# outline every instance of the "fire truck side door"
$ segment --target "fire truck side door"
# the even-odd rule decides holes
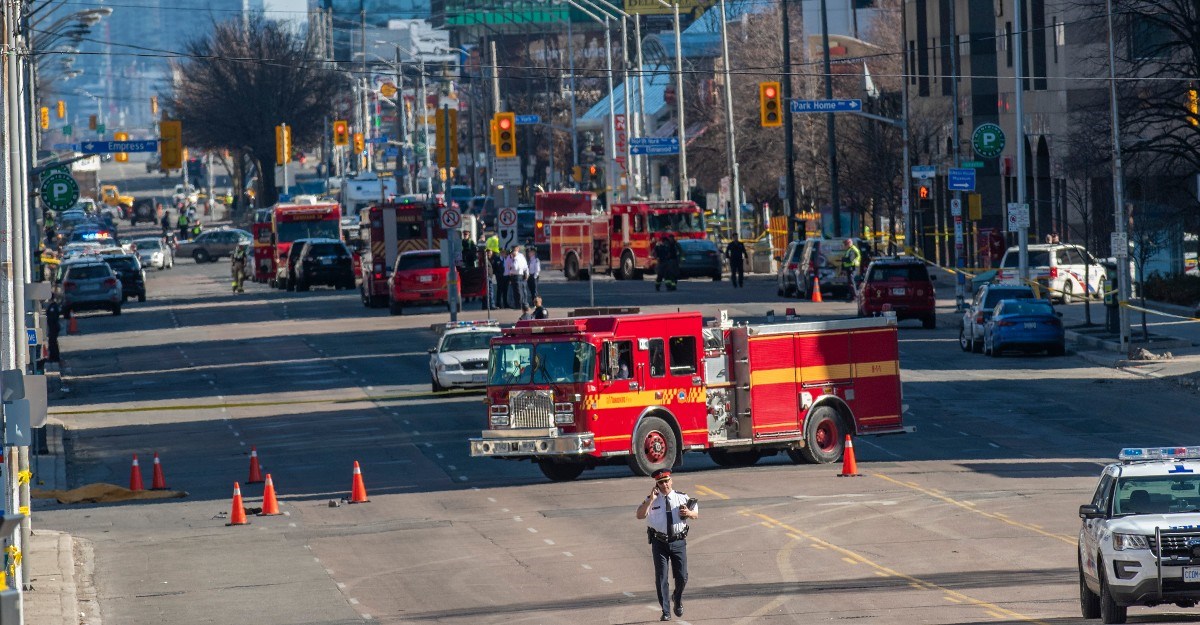
[[[382,221],[385,253],[384,266],[386,271],[394,266],[398,254],[397,227],[397,211],[395,207],[379,207],[380,215]]]
[[[669,399],[668,405],[677,418],[686,443],[690,437],[689,431],[707,432],[707,410],[703,375],[699,368],[702,342],[694,335],[671,336],[667,341],[669,391],[675,395]]]

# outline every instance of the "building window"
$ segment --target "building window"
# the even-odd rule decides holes
[[[909,79],[910,81],[910,85],[916,85],[917,83],[916,72],[914,71],[916,67],[916,49],[915,42],[910,40],[908,43],[909,67],[910,75]]]
[[[1130,54],[1132,58],[1139,60],[1170,57],[1173,40],[1171,32],[1158,18],[1143,14],[1135,14],[1130,16],[1130,27],[1131,31],[1130,44]]]
[[[1063,24],[1058,21],[1057,17],[1052,17],[1053,45],[1053,61],[1056,65],[1059,61],[1059,48],[1063,46]]]

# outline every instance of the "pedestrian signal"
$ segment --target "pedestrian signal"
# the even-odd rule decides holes
[[[64,100],[58,100],[56,106],[56,113],[58,119],[65,119],[66,115],[66,105]]]
[[[50,116],[48,107],[42,106],[39,110],[39,122],[40,128],[44,130],[49,129],[50,125]]]
[[[333,122],[333,141],[335,146],[347,146],[350,142],[349,128],[347,120],[337,120]]]
[[[930,199],[931,195],[931,183],[927,180],[922,180],[919,185],[918,190],[918,200],[926,200]]]
[[[777,127],[782,125],[782,96],[779,82],[764,82],[759,84],[760,98],[760,123],[762,127]]]
[[[515,133],[515,114],[510,112],[495,113],[494,119],[496,126],[497,141],[495,155],[501,158],[511,158],[517,156],[517,149]]]

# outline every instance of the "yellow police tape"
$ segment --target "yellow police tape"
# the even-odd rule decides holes
[[[441,398],[461,396],[470,393],[478,393],[477,390],[460,389],[437,393],[429,392],[418,392],[364,397],[360,398],[291,400],[277,401],[206,403],[208,404],[186,404],[142,406],[119,408],[104,408],[77,410],[50,410],[48,415],[67,415],[124,413],[228,408],[281,406],[315,404],[344,404],[366,402],[391,401],[426,398]]]

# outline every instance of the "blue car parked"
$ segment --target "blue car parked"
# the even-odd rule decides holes
[[[984,336],[984,353],[997,358],[1005,350],[1019,350],[1025,352],[1047,351],[1052,357],[1065,354],[1065,337],[1061,316],[1048,301],[1037,299],[1004,299],[996,305],[992,317],[986,324]]]

